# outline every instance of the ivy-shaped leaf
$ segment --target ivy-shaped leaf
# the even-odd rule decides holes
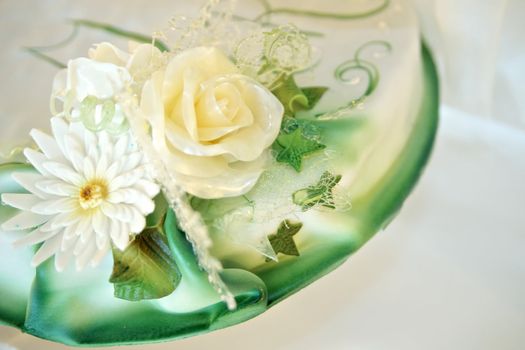
[[[114,265],[112,274],[109,281],[114,284],[114,295],[118,298],[130,301],[138,301],[148,299],[159,299],[172,293],[180,282],[181,276],[170,250],[165,236],[155,228],[148,228],[138,235],[130,245],[123,251],[113,248]]]
[[[110,282],[114,284],[114,295],[118,298],[130,301],[136,301],[161,298],[172,293],[180,282],[181,276],[180,272],[173,257],[163,230],[166,213],[168,207],[163,195],[158,195],[155,199],[155,211],[147,217],[147,228],[137,235],[124,251],[114,248],[113,252],[114,264]]]
[[[292,197],[295,204],[301,206],[302,210],[305,211],[315,206],[320,205],[331,209],[335,209],[335,205],[333,193],[333,188],[341,181],[341,175],[334,175],[327,171],[322,174],[322,175],[318,183],[297,191],[293,193]]]
[[[168,208],[168,204],[163,194],[161,192],[153,199],[155,208],[153,212],[146,217],[146,227],[150,228],[151,227],[162,227]]]
[[[309,110],[315,107],[315,106],[319,101],[328,89],[327,87],[304,87],[306,88],[302,88],[302,91],[308,100],[308,110]]]
[[[309,102],[307,96],[303,92],[297,85],[292,75],[280,82],[277,88],[272,91],[279,100],[283,105],[285,110],[284,112],[285,116],[293,117],[296,111],[306,108],[308,108]]]
[[[298,233],[301,229],[303,225],[302,223],[293,223],[288,220],[284,220],[280,225],[276,233],[269,236],[268,237],[275,254],[283,253],[282,254],[294,256],[299,256],[300,254],[294,240],[293,236]]]
[[[301,169],[302,161],[304,157],[314,152],[325,148],[326,146],[320,142],[320,131],[312,124],[304,120],[299,121],[299,120],[292,118],[284,118],[280,133],[273,145],[273,148],[276,153],[276,159],[278,162],[287,163],[293,167],[298,173]]]
[[[299,88],[294,80],[293,76],[289,76],[281,82],[277,88],[272,91],[277,98],[281,101],[285,109],[284,116],[292,117],[299,111],[312,109],[318,102],[328,89],[327,87],[313,87]]]

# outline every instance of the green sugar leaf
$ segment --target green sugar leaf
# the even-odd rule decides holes
[[[283,253],[282,254],[293,256],[299,256],[300,254],[293,238],[293,236],[299,232],[302,228],[303,224],[299,222],[297,223],[290,222],[289,220],[284,220],[280,225],[276,233],[269,236],[268,237],[275,254]]]
[[[162,230],[162,222],[156,227],[147,228],[136,237],[123,252],[116,248],[113,249],[114,265],[112,274],[109,281],[114,284],[114,295],[118,298],[130,301],[137,301],[149,299],[157,299],[171,294],[179,284],[181,277],[180,272],[172,255],[166,238]]]
[[[301,206],[302,210],[306,211],[315,206],[320,205],[331,209],[335,209],[335,205],[333,193],[333,188],[341,181],[341,175],[334,175],[327,171],[322,174],[322,175],[318,183],[303,189],[297,191],[293,193],[292,197],[295,204]]]
[[[306,97],[308,101],[308,110],[309,110],[315,107],[315,106],[326,92],[329,89],[326,87],[306,87],[301,89],[303,93]]]
[[[283,122],[280,133],[275,142],[273,148],[276,153],[276,159],[278,162],[287,163],[293,167],[298,173],[301,169],[302,161],[304,157],[314,152],[325,148],[326,146],[320,142],[320,132],[314,125],[307,121],[303,120],[299,120],[292,118],[286,118]]]
[[[287,78],[282,80],[278,87],[272,91],[279,100],[283,105],[285,110],[285,115],[291,117],[295,114],[296,111],[308,108],[309,104],[308,98],[303,92],[297,85],[292,75],[287,77]]]
[[[297,111],[312,110],[328,89],[327,87],[315,86],[317,87],[311,87],[299,88],[294,80],[293,76],[288,76],[272,91],[283,105],[285,109],[285,116],[293,117]]]
[[[169,206],[164,196],[161,191],[161,193],[154,197],[155,210],[146,217],[146,227],[149,228],[158,227],[162,227]]]

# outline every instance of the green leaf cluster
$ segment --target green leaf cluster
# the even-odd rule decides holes
[[[281,82],[277,88],[272,91],[276,97],[280,100],[284,107],[284,118],[281,127],[280,133],[272,147],[275,152],[276,160],[279,162],[286,163],[293,167],[298,173],[301,169],[302,161],[304,157],[314,152],[325,148],[326,146],[320,142],[321,136],[319,129],[313,124],[307,120],[295,118],[297,112],[312,109],[318,102],[327,90],[327,87],[315,87],[299,88],[294,80],[293,76],[289,76]]]

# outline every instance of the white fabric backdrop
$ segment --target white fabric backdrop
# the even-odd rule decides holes
[[[286,349],[405,350],[435,349],[518,350],[525,344],[525,261],[523,252],[525,247],[525,96],[523,89],[525,79],[524,2],[520,0],[414,0],[422,19],[425,33],[440,62],[444,103],[439,134],[431,161],[420,182],[396,220],[339,269],[266,313],[244,324],[209,334],[172,343],[137,347],[149,350],[172,349]],[[1,135],[20,134],[28,125],[10,122],[20,117],[18,105],[35,100],[35,110],[45,110],[46,96],[38,89],[47,89],[54,69],[37,67],[35,61],[17,49],[22,44],[42,44],[41,28],[51,28],[50,33],[64,33],[68,28],[58,21],[65,17],[96,18],[114,22],[119,10],[100,15],[103,1],[79,1],[74,4],[61,1],[2,0],[0,4],[0,41],[5,45],[0,64],[0,116],[4,129]],[[0,329],[0,340],[18,349],[68,349],[63,346],[35,339],[4,327]],[[122,18],[122,26],[146,31],[161,19],[146,12],[139,25]],[[37,71],[40,77],[29,89],[18,82]],[[127,1],[128,6],[141,6],[141,1]],[[170,2],[158,0],[155,6],[169,6]]]
[[[521,129],[525,129],[525,101],[523,89],[525,78],[525,42],[524,37],[525,23],[523,19],[525,12],[525,2],[521,0],[490,0],[486,1],[472,0],[414,0],[419,13],[425,37],[430,43],[439,59],[442,76],[443,100],[444,102],[471,114],[504,122]]]

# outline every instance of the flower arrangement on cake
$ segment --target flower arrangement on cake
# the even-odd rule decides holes
[[[273,7],[266,1],[258,2],[264,12],[250,19],[236,14],[232,1],[210,0],[195,18],[174,17],[167,29],[156,32],[151,39],[94,22],[78,20],[75,25],[104,28],[133,39],[125,50],[108,42],[96,43],[84,57],[72,59],[58,72],[52,86],[50,133],[34,129],[29,133],[35,145],[22,150],[26,163],[10,162],[0,165],[2,231],[9,232],[13,244],[3,248],[3,263],[26,264],[12,284],[1,287],[6,297],[0,308],[0,320],[37,336],[73,345],[129,343],[172,339],[228,326],[253,317],[335,268],[394,217],[417,179],[428,156],[435,132],[437,111],[437,82],[429,53],[421,48],[416,29],[374,33],[375,38],[352,41],[350,58],[340,60],[337,35],[341,23],[358,23],[401,11],[396,1],[375,1],[372,7],[345,12]],[[279,16],[292,16],[296,22],[283,22]],[[383,78],[384,67],[397,67]]]

